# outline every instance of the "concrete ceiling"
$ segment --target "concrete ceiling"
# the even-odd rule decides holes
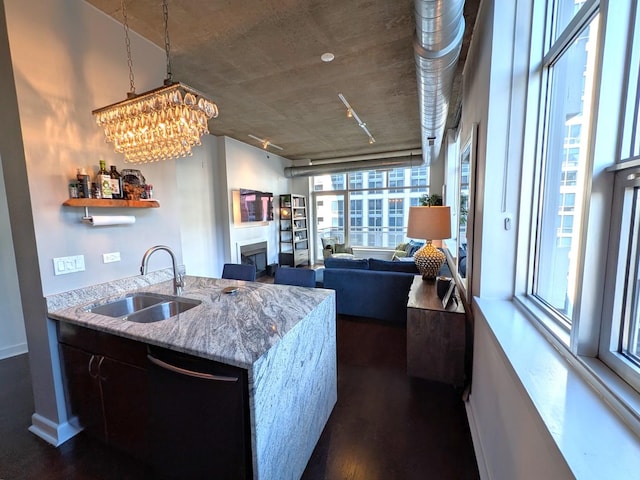
[[[259,146],[248,134],[269,140],[284,149],[272,151],[292,160],[334,158],[420,148],[419,107],[413,49],[415,26],[413,0],[170,0],[169,5],[169,29],[173,78],[201,91],[218,104],[220,116],[210,122],[210,131],[216,135],[224,135]],[[129,28],[164,49],[162,5],[161,0],[126,0]],[[455,82],[447,127],[455,126],[461,88],[461,74],[480,0],[467,0],[465,7],[466,33]],[[122,23],[121,0],[85,0]],[[370,145],[367,136],[353,118],[348,118],[337,93],[342,93],[377,140]],[[321,62],[320,55],[330,51],[336,56],[332,63]],[[133,56],[135,74],[135,50]]]

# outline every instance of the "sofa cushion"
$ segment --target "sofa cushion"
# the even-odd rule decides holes
[[[354,269],[358,269],[369,270],[369,259],[353,259],[347,258],[329,257],[324,260],[324,264],[325,268],[337,268]]]
[[[414,255],[416,251],[420,249],[423,245],[424,246],[425,242],[416,241],[414,240],[410,240],[407,244],[405,248],[408,257],[410,257]]]
[[[408,295],[414,276],[403,273],[384,271],[358,270],[334,269],[325,269],[324,276],[324,288],[336,290],[336,312],[341,314],[378,319],[401,325],[406,325]]]
[[[373,258],[369,258],[369,270],[402,272],[405,273],[418,274],[419,272],[416,265],[414,261],[402,261],[382,260]]]

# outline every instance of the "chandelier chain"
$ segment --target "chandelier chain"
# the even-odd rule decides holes
[[[133,69],[133,65],[130,41],[129,34],[129,29],[128,22],[127,13],[124,0],[121,0],[121,5],[122,13],[124,18],[124,22],[123,26],[125,34],[125,42],[127,54],[128,66],[129,70],[130,92],[131,94],[135,94],[135,86]]]
[[[166,63],[167,71],[167,81],[171,82],[172,78],[172,70],[170,56],[170,40],[168,26],[168,5],[167,0],[163,0],[164,31],[165,37],[164,39],[165,43]]]

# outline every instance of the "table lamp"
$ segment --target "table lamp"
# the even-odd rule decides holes
[[[435,279],[439,271],[446,259],[444,253],[432,245],[432,240],[440,240],[450,238],[451,232],[450,207],[446,206],[416,206],[409,209],[407,236],[411,238],[422,239],[426,240],[426,244],[414,254],[414,260],[418,269],[424,280],[428,280]]]

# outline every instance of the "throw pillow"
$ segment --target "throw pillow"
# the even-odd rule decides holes
[[[349,253],[345,247],[345,244],[343,243],[335,243],[334,249],[334,253]]]
[[[321,238],[323,248],[325,248],[329,245],[334,245],[338,242],[338,238],[336,237],[323,237],[325,238]]]
[[[412,257],[425,243],[426,242],[422,242],[411,240],[408,245],[408,247],[407,256]]]
[[[405,250],[396,250],[393,255],[392,258],[392,260],[398,258],[403,258],[407,256],[407,254]]]

